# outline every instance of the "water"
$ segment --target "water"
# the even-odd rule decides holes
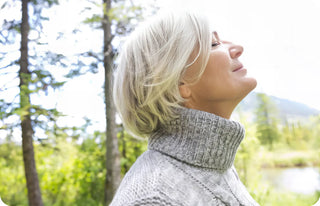
[[[316,192],[316,191],[320,191],[320,168],[304,167],[306,168],[282,168],[262,169],[262,179],[266,181],[272,185],[275,189],[282,190],[286,190],[292,192],[303,194],[312,194]]]

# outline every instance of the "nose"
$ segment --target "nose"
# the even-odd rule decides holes
[[[240,57],[243,52],[243,47],[240,45],[231,44],[229,48],[229,52],[231,57],[232,58],[234,59]]]

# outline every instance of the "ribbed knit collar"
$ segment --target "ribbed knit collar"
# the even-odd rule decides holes
[[[245,131],[243,127],[240,123],[230,120],[221,117],[213,114],[197,110],[184,108],[179,110],[179,117],[176,119],[171,121],[156,132],[149,138],[148,148],[151,150],[155,150],[192,165],[208,168],[223,170],[230,168],[233,164],[237,150],[244,136]]]

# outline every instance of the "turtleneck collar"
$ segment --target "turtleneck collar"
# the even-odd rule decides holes
[[[149,138],[148,148],[151,150],[155,150],[192,165],[208,168],[223,170],[230,168],[233,164],[236,152],[244,136],[245,131],[243,127],[240,123],[220,117],[216,115],[202,111],[184,108],[178,110],[179,112],[179,117],[169,122],[168,124],[163,126]]]

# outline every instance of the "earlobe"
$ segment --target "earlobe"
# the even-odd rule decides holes
[[[188,99],[191,95],[191,91],[187,84],[183,83],[181,83],[181,86],[180,84],[179,89],[181,97],[185,98],[183,99]]]

